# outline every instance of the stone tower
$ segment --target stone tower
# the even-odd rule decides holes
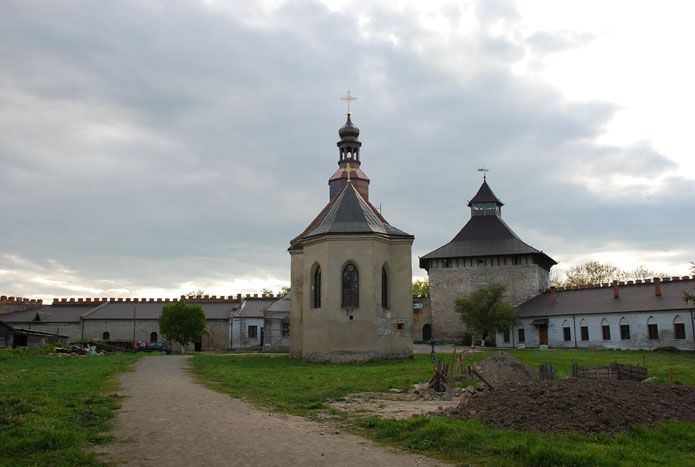
[[[318,361],[363,361],[378,358],[408,358],[412,353],[411,247],[414,237],[390,225],[368,199],[369,179],[360,168],[360,154],[359,129],[354,126],[348,113],[347,122],[339,131],[339,168],[329,179],[329,202],[303,232],[290,242],[291,272],[290,355],[294,358]]]
[[[501,210],[503,204],[495,195],[484,178],[483,184],[468,205],[471,210],[471,218],[450,242],[420,258],[420,266],[429,272],[433,337],[437,340],[460,340],[463,336],[464,330],[459,317],[454,310],[454,301],[459,297],[491,284],[500,284],[506,287],[508,300],[515,305],[535,295],[549,286],[549,270],[557,262],[544,253],[523,242],[502,219]]]

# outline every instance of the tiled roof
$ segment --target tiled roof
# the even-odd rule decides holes
[[[493,215],[473,216],[455,237],[452,241],[420,258],[420,267],[426,268],[428,260],[442,258],[461,258],[470,257],[515,255],[530,254],[539,255],[543,265],[549,267],[557,263],[544,253],[523,242],[500,217]]]
[[[485,180],[474,197],[469,201],[468,205],[469,207],[474,203],[495,203],[499,205],[499,206],[503,206],[503,204],[492,191],[491,189]]]
[[[81,316],[90,312],[94,308],[82,306],[57,306],[43,305],[37,307],[14,311],[6,313],[0,314],[0,321],[11,323],[29,322],[32,321],[53,323],[58,322],[64,323],[71,322],[79,322]]]
[[[165,302],[123,301],[121,302],[116,301],[112,302],[108,302],[92,310],[89,314],[85,315],[85,319],[90,320],[112,320],[131,319],[135,316],[136,319],[158,319],[161,314],[164,305],[175,302]],[[208,320],[223,319],[228,319],[231,315],[239,306],[238,302],[234,301],[220,302],[202,302],[192,301],[190,302],[200,304]]]
[[[390,225],[380,213],[367,201],[361,196],[352,183],[347,183],[343,190],[330,201],[302,234],[291,241],[292,247],[298,246],[302,240],[323,235],[350,234],[378,234],[393,237],[413,238],[412,236]]]
[[[619,298],[614,298],[612,287],[606,285],[587,288],[564,290],[557,290],[555,302],[551,301],[551,291],[546,291],[525,302],[518,307],[519,317],[524,318],[547,316],[616,313],[661,311],[668,310],[695,310],[695,304],[683,301],[683,292],[695,293],[695,275],[691,278],[676,278],[680,280],[660,281],[661,295],[657,297],[655,284],[650,282],[638,284],[626,284],[618,285]]]

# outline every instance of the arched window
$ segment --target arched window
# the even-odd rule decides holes
[[[359,306],[359,276],[357,268],[353,263],[347,263],[343,270],[342,277],[342,307],[347,308],[354,308]]]
[[[105,341],[109,341],[110,339],[110,333],[108,332],[103,332],[102,335],[102,340]]]
[[[588,341],[589,339],[589,331],[588,327],[587,322],[584,318],[580,322],[580,328],[581,340],[584,341]]]
[[[564,341],[570,341],[572,340],[571,333],[571,329],[568,320],[564,320],[562,325],[563,327],[563,337]]]
[[[620,319],[620,330],[621,340],[629,340],[630,338],[630,328],[628,320],[624,317]]]
[[[382,267],[381,288],[381,303],[383,308],[389,308],[388,283],[388,275],[385,267]]]
[[[150,342],[157,342],[158,340],[158,333],[156,332],[151,332],[150,335]]]
[[[675,315],[673,322],[673,334],[675,339],[686,339],[685,330],[685,325],[683,319],[679,315]]]
[[[312,308],[321,308],[321,271],[320,266],[316,265],[312,277],[312,284],[311,282],[312,290]]]
[[[611,340],[611,336],[609,323],[607,319],[603,318],[601,322],[602,334],[603,340]]]
[[[648,339],[653,340],[655,340],[659,338],[658,326],[653,316],[650,316],[647,321]]]

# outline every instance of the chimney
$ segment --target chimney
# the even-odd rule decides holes
[[[615,279],[612,283],[613,294],[613,298],[617,300],[620,296],[618,285],[618,281],[616,280]]]
[[[241,301],[242,297],[242,294],[237,294],[236,296],[236,300],[239,301]]]
[[[557,301],[557,292],[554,287],[550,289],[550,302],[552,303],[556,303]]]
[[[655,287],[655,295],[657,296],[661,296],[662,294],[661,287],[661,283],[660,278],[656,277],[653,280]]]

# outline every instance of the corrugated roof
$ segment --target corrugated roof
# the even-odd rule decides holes
[[[124,301],[122,302],[109,302],[95,309],[85,317],[85,319],[94,320],[106,320],[133,319],[134,315],[138,319],[158,319],[161,314],[164,305],[175,302],[144,302]],[[221,319],[228,319],[231,315],[239,306],[237,302],[228,301],[230,302],[190,302],[200,304],[208,320]]]
[[[468,205],[469,207],[474,203],[495,203],[500,206],[503,206],[503,204],[499,199],[493,192],[485,180],[474,197],[469,201]]]
[[[41,305],[43,306],[14,311],[0,315],[0,320],[9,323],[14,323],[35,321],[42,322],[60,322],[64,323],[69,322],[79,322],[81,316],[88,313],[95,308],[91,307],[79,306],[61,306]]]
[[[655,285],[651,283],[618,285],[620,298],[614,299],[612,287],[602,287],[566,290],[557,291],[557,300],[553,303],[550,299],[550,291],[540,294],[522,304],[518,308],[520,318],[525,318],[546,316],[625,313],[638,311],[643,312],[671,310],[695,310],[695,303],[686,304],[682,297],[684,292],[695,293],[695,280],[691,278],[687,280],[669,281],[661,282],[661,296],[655,295]]]
[[[459,232],[452,241],[420,258],[420,267],[427,268],[427,260],[442,258],[457,258],[488,256],[521,255],[526,254],[540,255],[541,264],[548,268],[558,263],[544,253],[532,247],[521,240],[501,218],[495,215],[473,216]]]
[[[341,192],[333,198],[307,228],[304,232],[290,242],[293,247],[302,240],[323,235],[348,234],[377,234],[395,237],[414,238],[414,237],[390,225],[376,209],[360,195],[352,183],[347,183]]]
[[[272,298],[260,298],[258,299],[244,300],[239,310],[232,314],[235,317],[245,317],[250,318],[254,317],[261,318],[264,316],[264,310],[278,299]]]

